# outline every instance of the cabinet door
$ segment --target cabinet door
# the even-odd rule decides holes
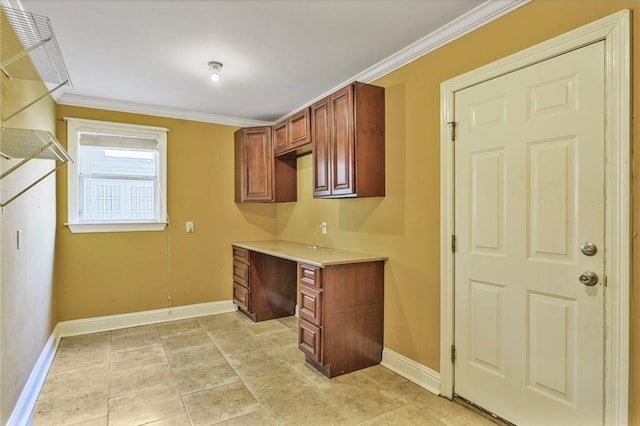
[[[289,148],[289,135],[288,128],[289,128],[287,120],[285,120],[273,126],[273,133],[274,151],[276,155],[277,155],[285,151]]]
[[[274,161],[270,127],[243,128],[236,133],[236,167],[239,180],[235,183],[240,186],[236,188],[236,201],[274,201],[273,187],[274,183],[273,177]]]
[[[233,302],[240,308],[246,311],[250,311],[250,305],[249,292],[248,288],[244,286],[239,283],[234,281],[233,286]]]
[[[318,363],[322,363],[322,351],[321,328],[314,325],[300,318],[299,323],[299,334],[298,339],[299,347],[305,354]]]
[[[322,292],[314,288],[304,285],[300,285],[299,289],[300,295],[300,302],[299,317],[318,326],[322,326]]]
[[[330,154],[329,147],[331,135],[330,127],[330,113],[329,109],[330,105],[328,97],[312,105],[311,110],[311,123],[313,151],[313,173],[314,197],[319,197],[331,195],[330,181]]]
[[[354,119],[353,94],[353,86],[350,85],[331,95],[331,129],[333,133],[329,150],[330,154],[331,174],[331,195],[345,195],[355,193],[354,171],[355,163]]]
[[[288,144],[289,148],[297,148],[310,142],[311,139],[310,128],[311,130],[309,109],[305,108],[288,119]]]

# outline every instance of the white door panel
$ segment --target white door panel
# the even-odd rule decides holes
[[[455,393],[515,423],[537,425],[602,424],[603,413],[604,300],[602,282],[604,261],[604,42],[599,42],[455,93],[455,223],[457,246],[455,257]],[[577,278],[588,269],[600,275],[600,283],[590,288],[581,284]],[[593,256],[585,256],[579,248],[587,240],[602,248]]]

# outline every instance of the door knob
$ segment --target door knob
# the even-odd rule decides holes
[[[580,247],[582,253],[587,256],[594,256],[597,252],[597,247],[594,243],[587,241]]]
[[[579,282],[586,286],[593,286],[597,284],[598,282],[598,277],[596,273],[592,271],[586,271],[578,277]]]

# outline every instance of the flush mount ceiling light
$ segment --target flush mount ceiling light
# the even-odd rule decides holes
[[[215,83],[219,81],[220,79],[220,73],[223,65],[221,62],[215,61],[211,61],[208,64],[211,73],[210,76],[211,81]]]

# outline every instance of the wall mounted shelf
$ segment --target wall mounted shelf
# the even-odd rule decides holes
[[[7,78],[37,81],[41,81],[46,84],[48,91],[43,95],[33,100],[7,116],[2,118],[3,123],[9,120],[32,105],[66,85],[70,85],[70,79],[58,44],[50,22],[49,18],[20,10],[1,7],[0,20],[0,26],[11,27],[13,31],[0,31],[0,69]]]
[[[0,207],[3,208],[14,200],[50,175],[58,168],[71,160],[68,154],[52,134],[48,131],[25,129],[3,128],[0,131],[0,157],[6,160],[21,160],[0,174],[0,181],[15,172],[32,160],[38,159],[43,160],[55,160],[55,165],[39,177],[13,195],[4,200],[0,200]]]
[[[70,79],[49,19],[45,17],[20,10],[0,6],[0,45],[0,70],[7,79],[41,81],[46,89],[43,94],[27,100],[14,111],[5,116],[2,110],[2,125],[0,131],[0,156],[3,160],[2,168],[6,169],[0,175],[0,181],[20,170],[32,160],[53,160],[55,163],[43,173],[29,173],[27,182],[12,195],[8,196],[3,193],[0,205],[3,209],[7,205],[46,178],[71,159],[54,135],[47,131],[4,127],[5,123],[62,87],[70,84]],[[41,172],[42,166],[35,169]],[[40,176],[34,178],[33,174]]]

